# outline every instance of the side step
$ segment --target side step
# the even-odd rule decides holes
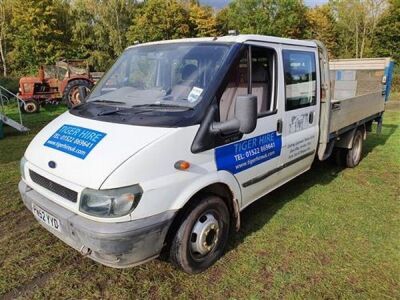
[[[21,132],[26,132],[30,130],[26,127],[15,121],[0,113],[0,119],[3,123],[8,125],[12,127]]]

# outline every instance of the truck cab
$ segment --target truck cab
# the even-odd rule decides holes
[[[384,108],[384,97],[380,95],[371,96],[372,110],[359,113],[345,129],[338,124],[332,132],[332,105],[330,95],[329,62],[322,43],[255,35],[238,35],[213,38],[185,39],[147,43],[129,47],[97,84],[84,103],[71,109],[51,122],[33,139],[21,161],[22,178],[19,187],[24,203],[45,228],[72,247],[94,260],[108,266],[122,268],[136,265],[157,257],[163,251],[167,252],[173,264],[189,273],[201,272],[209,267],[223,254],[230,233],[240,228],[240,211],[253,202],[309,169],[316,158],[323,160],[339,149],[338,157],[357,165],[361,158],[362,142],[370,123],[381,120]]]

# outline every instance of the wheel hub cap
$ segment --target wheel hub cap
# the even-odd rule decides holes
[[[35,105],[31,103],[27,103],[29,104],[26,104],[25,109],[26,111],[31,112],[35,110]]]
[[[205,255],[209,253],[216,245],[218,241],[219,231],[220,230],[218,222],[211,213],[206,214],[201,216],[197,221],[193,228],[191,235],[191,248],[192,252],[196,254]]]

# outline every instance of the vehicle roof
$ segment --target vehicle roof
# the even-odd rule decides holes
[[[299,40],[295,39],[283,38],[272,36],[270,36],[251,34],[246,35],[242,34],[240,35],[230,35],[218,37],[192,38],[188,38],[168,40],[157,41],[140,44],[130,46],[128,49],[134,47],[146,45],[166,44],[171,43],[201,42],[216,42],[239,43],[243,43],[249,41],[253,41],[266,42],[299,46],[313,47],[317,47],[316,41],[308,40]]]

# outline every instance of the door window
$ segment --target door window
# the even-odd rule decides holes
[[[225,121],[234,118],[235,101],[238,96],[243,96],[249,94],[257,96],[258,106],[257,104],[258,114],[261,117],[274,109],[273,93],[274,85],[273,81],[274,75],[275,52],[271,49],[254,46],[249,46],[242,54],[239,60],[233,64],[228,74],[228,81],[220,99],[220,121]],[[249,84],[249,57],[251,57],[252,64],[251,67],[251,84]],[[250,56],[248,51],[252,51]]]
[[[286,105],[286,111],[310,106],[316,104],[316,76],[315,55],[311,52],[302,51],[284,50],[283,53],[283,57],[285,81]]]

